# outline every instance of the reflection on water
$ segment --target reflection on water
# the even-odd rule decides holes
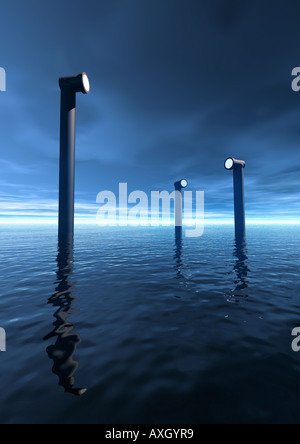
[[[65,390],[65,392],[80,396],[86,392],[86,389],[74,388],[75,380],[74,375],[80,364],[73,358],[78,344],[82,341],[78,333],[73,333],[74,326],[69,322],[69,318],[75,313],[71,310],[75,299],[72,294],[75,285],[72,283],[73,267],[73,247],[67,244],[60,242],[58,250],[57,263],[57,285],[55,294],[49,298],[48,303],[53,305],[57,309],[54,314],[55,322],[53,323],[54,327],[53,331],[46,336],[43,340],[48,340],[54,337],[57,338],[56,343],[48,347],[47,351],[49,358],[53,360],[53,373],[59,377],[59,383]]]
[[[186,263],[184,262],[183,249],[184,246],[183,241],[183,228],[178,226],[179,227],[175,227],[175,255],[174,253],[175,264],[176,276],[174,277],[178,280],[180,285],[184,290],[188,290],[190,282],[190,275],[186,267]],[[178,297],[180,296],[175,296]]]
[[[249,275],[250,270],[248,266],[248,255],[246,238],[242,236],[236,236],[233,256],[234,254],[235,262],[233,269],[235,276],[234,283],[235,287],[228,296],[228,302],[239,302],[239,299],[244,298],[248,298],[249,279],[248,275]]]
[[[182,235],[182,227],[178,226],[179,227],[175,227],[175,257],[177,274],[176,278],[179,279],[184,279],[184,277],[182,273],[183,262],[182,257],[183,246]]]
[[[300,396],[299,357],[291,349],[291,328],[299,326],[299,302],[300,227],[250,226],[247,244],[235,243],[231,226],[208,226],[202,238],[186,239],[184,227],[176,245],[174,227],[125,228],[107,227],[79,226],[73,272],[71,255],[55,252],[56,227],[33,227],[31,231],[25,226],[3,226],[0,231],[1,256],[0,269],[1,274],[0,325],[8,330],[10,352],[0,354],[1,368],[1,423],[32,423],[33,418],[39,423],[167,424],[220,423],[299,423],[298,409]],[[89,397],[65,396],[63,388],[87,387],[87,382],[79,382],[80,374],[88,376]],[[86,362],[91,361],[88,372],[82,362],[76,372],[78,351]],[[40,347],[41,328],[46,329],[50,339]],[[45,301],[40,303],[46,287],[51,289]],[[89,331],[91,336],[85,345],[84,331]],[[177,273],[186,276],[187,286],[182,278],[177,279]],[[80,338],[73,332],[79,332],[84,340],[79,346]],[[79,293],[84,291],[84,300],[79,300]],[[29,398],[31,403],[30,408],[24,408]],[[230,304],[227,300],[229,293],[234,303]],[[249,295],[248,299],[241,298],[240,294]],[[80,313],[72,315],[79,306]]]

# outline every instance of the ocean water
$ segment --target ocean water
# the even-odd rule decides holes
[[[154,424],[235,423],[298,423],[300,419],[300,355],[292,351],[292,329],[300,326],[299,270],[300,266],[300,227],[248,226],[247,243],[235,242],[232,227],[207,227],[204,236],[198,239],[185,238],[171,228],[106,228],[77,226],[74,251],[58,250],[55,227],[1,226],[0,239],[0,324],[7,332],[7,351],[0,353],[0,423],[55,423]]]

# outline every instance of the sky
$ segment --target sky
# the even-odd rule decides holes
[[[0,21],[0,66],[6,70],[7,92],[0,92],[0,221],[56,221],[58,204],[59,117],[60,95],[57,78],[85,71],[90,78],[91,94],[78,96],[76,146],[76,214],[78,219],[94,221],[97,211],[96,197],[100,191],[111,190],[117,194],[119,183],[126,182],[130,192],[136,190],[146,191],[173,190],[174,181],[185,177],[189,182],[189,190],[205,191],[205,216],[210,221],[232,220],[233,214],[232,173],[224,170],[224,159],[230,156],[245,160],[246,209],[248,221],[300,221],[300,93],[292,92],[292,69],[300,65],[300,2],[293,0],[280,1],[258,0],[51,0],[11,0],[2,3]]]

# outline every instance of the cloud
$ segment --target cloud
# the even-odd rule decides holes
[[[246,176],[248,212],[253,217],[268,214],[296,214],[299,207],[299,155],[300,126],[299,96],[291,91],[291,69],[299,65],[298,34],[299,4],[289,0],[284,9],[280,0],[266,1],[241,2],[237,0],[163,0],[101,0],[74,0],[70,9],[68,0],[47,2],[14,0],[3,5],[0,38],[4,41],[1,64],[7,69],[7,93],[1,93],[0,147],[1,193],[23,195],[24,211],[53,211],[36,204],[42,202],[57,203],[59,127],[59,98],[58,77],[86,70],[90,77],[92,88],[90,96],[78,95],[76,160],[76,178],[77,202],[81,204],[94,203],[98,192],[107,188],[116,190],[120,181],[128,181],[133,188],[146,190],[171,188],[174,180],[187,176],[193,189],[205,189],[207,211],[216,214],[232,215],[232,178],[223,168],[224,158],[231,155],[247,160]]]

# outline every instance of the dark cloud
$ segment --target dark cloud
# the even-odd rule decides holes
[[[216,27],[223,31],[230,30],[240,24],[246,16],[250,6],[246,1],[242,2],[238,0],[217,0],[215,1],[205,1],[203,2],[213,21]]]
[[[88,97],[78,97],[77,170],[77,184],[78,198],[94,202],[96,194],[109,185],[112,189],[121,181],[129,181],[133,187],[147,190],[171,186],[174,179],[185,176],[190,178],[192,187],[205,189],[208,211],[228,213],[232,210],[231,179],[223,168],[224,157],[231,155],[247,159],[247,183],[248,207],[251,215],[260,214],[264,200],[269,202],[270,214],[282,214],[282,202],[278,196],[290,197],[285,206],[286,213],[296,212],[299,205],[299,186],[300,96],[291,91],[291,70],[300,65],[299,46],[300,30],[298,24],[300,4],[294,0],[281,1],[193,0],[68,0],[13,0],[2,5],[0,24],[0,39],[4,42],[0,62],[7,70],[8,92],[1,96],[0,111],[1,152],[0,158],[6,166],[3,172],[3,184],[21,184],[56,191],[59,123],[59,93],[57,80],[59,76],[86,71],[91,78],[92,92]]]

